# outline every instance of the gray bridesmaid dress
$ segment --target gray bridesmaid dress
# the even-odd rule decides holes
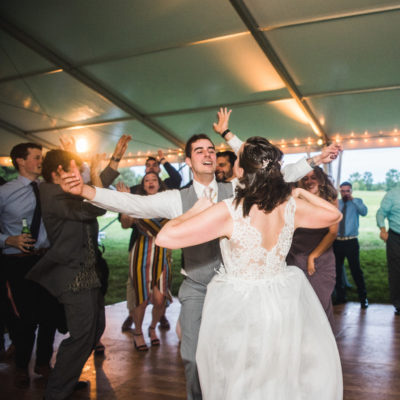
[[[292,245],[287,257],[287,264],[296,266],[302,269],[318,297],[324,309],[333,330],[334,324],[333,310],[331,296],[335,287],[336,279],[336,275],[335,258],[332,247],[331,247],[319,257],[315,261],[315,272],[311,277],[307,271],[307,264],[308,256],[328,232],[328,228],[317,229],[299,228],[294,233]]]

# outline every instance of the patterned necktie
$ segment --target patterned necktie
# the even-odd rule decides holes
[[[344,202],[344,205],[342,211],[343,217],[341,221],[340,222],[339,227],[339,231],[338,236],[340,237],[344,237],[345,235],[345,226],[346,212],[347,202]]]
[[[203,197],[208,198],[211,202],[215,203],[216,201],[216,192],[212,189],[214,188],[207,187],[204,189],[203,196]]]
[[[39,193],[37,182],[34,181],[30,183],[32,187],[36,198],[36,205],[33,216],[31,226],[31,236],[36,240],[37,240],[39,232],[41,220],[41,209]]]

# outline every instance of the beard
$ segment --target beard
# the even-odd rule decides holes
[[[233,172],[232,170],[230,174],[225,172],[226,171],[220,171],[222,172],[217,172],[215,173],[215,177],[217,182],[228,182],[228,180],[233,176]]]

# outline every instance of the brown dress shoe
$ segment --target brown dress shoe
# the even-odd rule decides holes
[[[16,368],[14,379],[14,383],[15,387],[19,388],[24,389],[28,388],[30,383],[30,377],[27,369],[20,368]]]
[[[44,378],[48,378],[49,375],[52,370],[52,369],[49,364],[45,365],[38,365],[36,364],[34,368],[34,372],[39,375],[43,376]]]

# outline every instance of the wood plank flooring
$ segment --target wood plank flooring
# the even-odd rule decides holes
[[[147,353],[139,353],[133,349],[132,333],[121,333],[121,325],[127,314],[125,302],[107,307],[107,326],[103,339],[106,349],[105,357],[90,357],[84,368],[81,379],[90,381],[90,387],[86,390],[76,392],[71,396],[71,400],[87,400],[91,399],[108,400],[124,400],[128,399],[141,400],[178,400],[185,399],[185,380],[178,347],[179,343],[174,329],[179,313],[179,302],[175,299],[167,311],[167,316],[172,325],[169,331],[158,331],[162,346],[150,348]],[[366,310],[361,310],[358,303],[347,303],[346,305],[336,306],[335,311],[337,339],[342,362],[344,378],[344,400],[400,400],[400,317],[394,315],[392,306],[373,304]],[[0,363],[0,400],[14,399],[35,400],[42,399],[45,381],[31,371],[32,379],[29,389],[23,390],[14,388],[12,379],[14,367],[11,362]],[[148,308],[142,330],[146,333],[150,318],[150,308]],[[56,342],[57,347],[63,337],[58,334]],[[146,342],[150,342],[146,334]]]

